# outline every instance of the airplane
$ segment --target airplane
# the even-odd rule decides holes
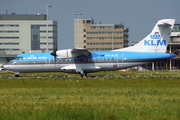
[[[165,53],[175,21],[175,19],[163,19],[158,21],[150,34],[148,35],[138,43],[133,46],[128,47],[120,49],[110,51],[96,52],[91,52],[86,49],[82,48],[67,49],[63,50],[58,50],[51,53],[23,53],[18,55],[12,60],[5,65],[4,66],[5,69],[15,72],[14,76],[17,77],[22,73],[35,72],[56,72],[75,73],[79,73],[82,77],[87,75],[87,73],[102,71],[109,71],[118,70],[149,63],[159,60],[175,58],[175,54]]]

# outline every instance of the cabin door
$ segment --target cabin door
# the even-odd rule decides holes
[[[123,53],[117,53],[117,61],[118,67],[123,67]]]

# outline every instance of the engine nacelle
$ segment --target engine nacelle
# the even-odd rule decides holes
[[[73,49],[68,49],[64,50],[60,50],[56,51],[56,55],[58,59],[68,58],[72,58],[77,57],[81,55],[81,53],[77,54],[79,53],[72,53]]]

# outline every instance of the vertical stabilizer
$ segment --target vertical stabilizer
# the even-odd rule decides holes
[[[166,50],[170,37],[175,21],[175,19],[162,19],[164,20],[159,20],[155,26],[151,33],[138,43],[133,46],[121,49],[115,50],[116,51],[127,51],[144,52],[152,52],[165,53],[166,51]]]

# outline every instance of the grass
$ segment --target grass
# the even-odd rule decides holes
[[[125,120],[136,119],[136,120],[147,119],[163,120],[168,119],[180,119],[180,79],[178,71],[161,71],[139,72],[123,72],[115,71],[113,72],[101,72],[98,74],[105,74],[106,76],[102,78],[94,77],[96,78],[82,78],[76,75],[70,75],[66,78],[51,78],[51,75],[57,75],[57,73],[43,73],[44,75],[49,77],[43,77],[35,78],[32,76],[41,74],[41,73],[32,73],[24,74],[32,77],[19,78],[1,79],[0,82],[0,119],[61,119],[63,120],[68,119],[93,119],[97,120],[101,119],[106,120],[121,119]],[[127,75],[125,78],[119,75],[119,73],[122,75]],[[11,73],[4,73],[7,75],[11,75]],[[1,73],[0,75],[2,76],[5,74]],[[112,74],[116,76],[108,76]]]

